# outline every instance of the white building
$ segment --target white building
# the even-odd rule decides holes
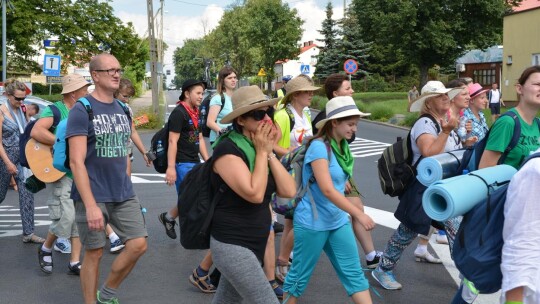
[[[317,58],[320,50],[318,46],[313,43],[313,41],[307,41],[309,42],[304,42],[301,48],[300,53],[296,59],[287,59],[283,61],[278,61],[275,63],[274,70],[277,76],[277,80],[281,80],[284,75],[290,75],[294,77],[303,74],[313,77],[315,70],[315,66],[317,62]]]

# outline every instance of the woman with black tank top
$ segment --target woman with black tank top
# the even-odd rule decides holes
[[[296,192],[295,182],[278,160],[272,150],[278,139],[278,132],[272,121],[273,112],[277,99],[269,100],[257,86],[242,87],[234,92],[232,98],[233,111],[221,119],[223,123],[232,123],[233,130],[219,137],[214,146],[214,173],[210,179],[214,189],[225,183],[229,189],[222,193],[215,210],[212,222],[210,248],[213,253],[214,263],[223,275],[212,303],[237,303],[243,300],[247,303],[279,303],[279,302],[261,267],[269,233],[272,223],[269,205],[271,194],[275,192],[284,197],[293,197]]]

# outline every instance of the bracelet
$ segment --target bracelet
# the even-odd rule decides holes
[[[276,158],[276,154],[275,153],[271,153],[268,157],[268,159],[267,157],[268,161],[273,160],[271,159]]]

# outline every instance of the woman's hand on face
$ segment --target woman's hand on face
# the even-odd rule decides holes
[[[264,151],[271,154],[274,145],[277,134],[273,130],[273,124],[267,122],[263,120],[264,121],[260,121],[255,132],[251,134],[251,140],[253,141],[256,151]]]

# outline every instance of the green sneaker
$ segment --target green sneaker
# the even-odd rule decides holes
[[[98,289],[97,294],[97,299],[96,304],[119,304],[119,300],[116,297],[107,301],[104,301],[100,300],[100,292]]]

